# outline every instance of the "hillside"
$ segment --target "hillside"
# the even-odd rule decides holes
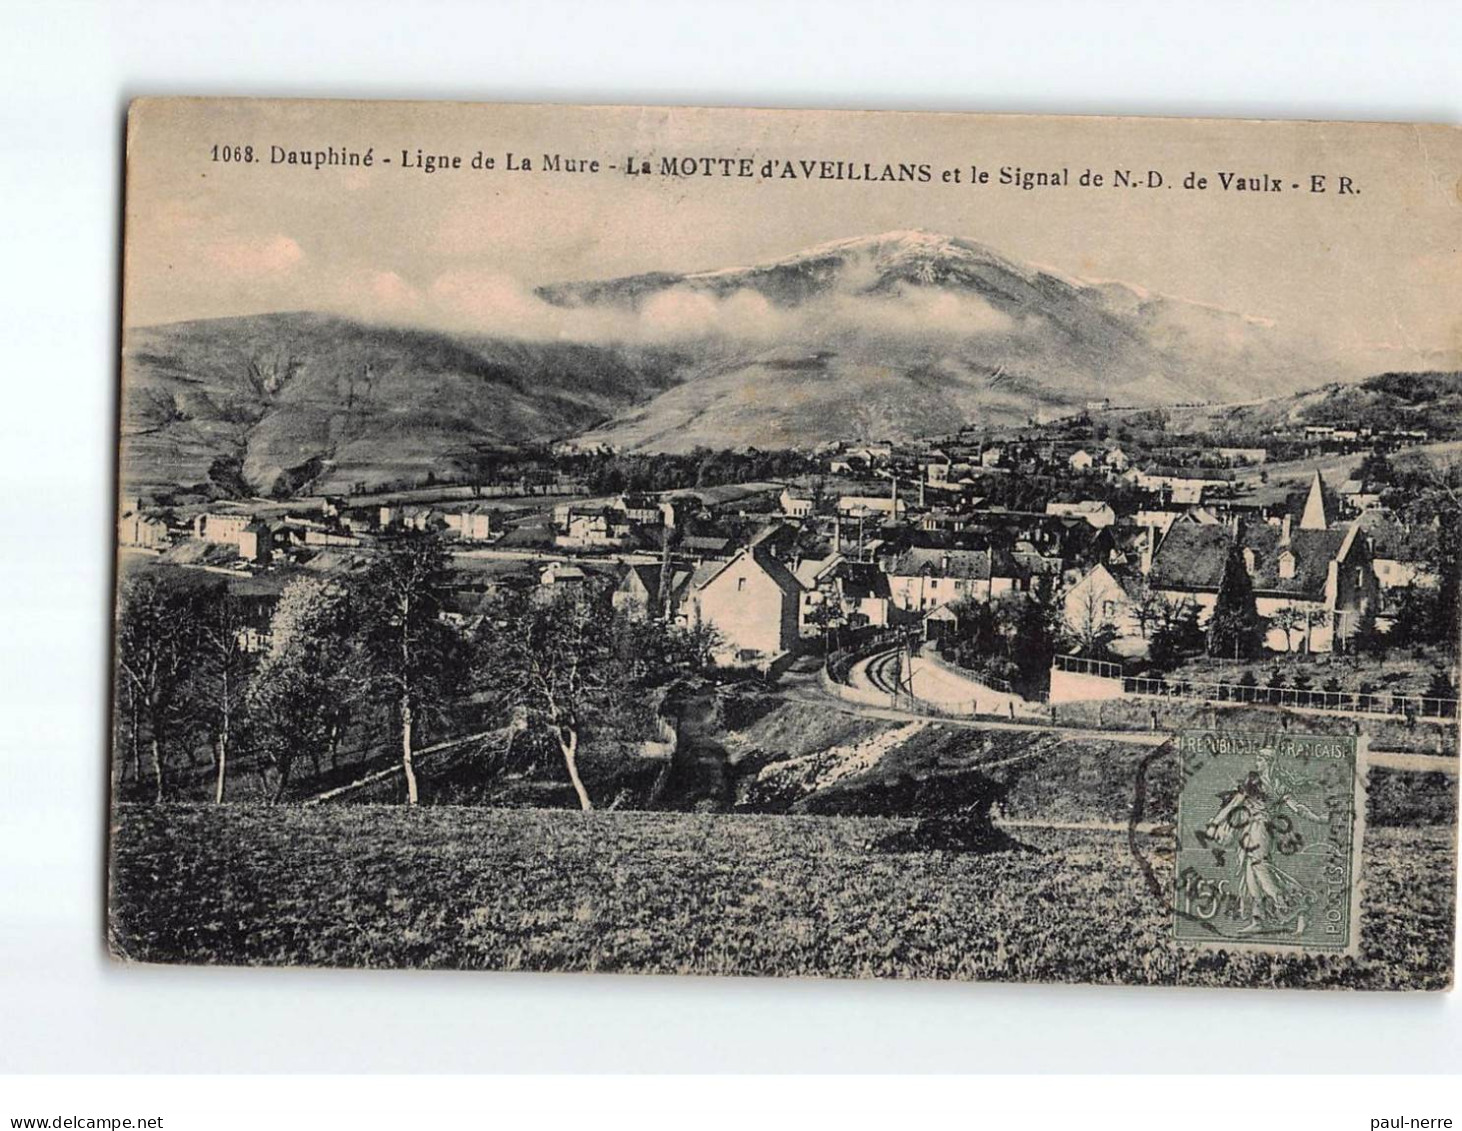
[[[680,275],[663,273],[543,287],[537,298],[553,318],[534,331],[546,339],[381,326],[319,313],[280,313],[129,329],[124,354],[123,478],[135,489],[206,484],[229,493],[335,491],[461,477],[485,449],[567,438],[633,450],[683,452],[695,447],[807,448],[832,438],[907,438],[948,432],[966,422],[1020,423],[1034,412],[1070,411],[1098,397],[1129,404],[1240,400],[1293,393],[1341,377],[1266,322],[1112,283],[1088,284],[1015,261],[972,241],[920,232],[898,232],[827,244],[767,264]]]
[[[476,451],[571,435],[663,390],[676,380],[677,358],[671,351],[475,338],[421,330],[381,327],[319,314],[288,313],[172,324],[128,330],[124,357],[123,480],[132,490],[207,482],[216,461],[235,462],[249,489],[340,491],[352,485],[421,481],[429,471],[443,478],[469,466]],[[214,481],[230,474],[215,468]]]
[[[1434,440],[1448,440],[1462,436],[1462,372],[1388,372],[1354,383],[1333,382],[1289,396],[1277,396],[1247,404],[1167,409],[1169,430],[1210,433],[1216,437],[1241,437],[1314,425],[1347,428],[1369,427],[1377,431],[1424,431]]]
[[[653,334],[704,332],[706,345],[675,387],[583,438],[632,449],[685,450],[697,444],[798,445],[836,436],[901,438],[943,431],[968,420],[1020,421],[1037,409],[1058,410],[1101,398],[1144,404],[1238,399],[1295,392],[1338,376],[1278,328],[1258,319],[1165,297],[1119,283],[1086,283],[1015,261],[972,241],[923,232],[896,232],[828,244],[767,264],[682,275],[656,274],[545,287],[539,293],[546,301],[568,309],[633,312]]]

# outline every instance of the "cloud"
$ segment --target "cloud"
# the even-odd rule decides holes
[[[907,336],[974,337],[1009,333],[1019,328],[1016,321],[978,296],[929,287],[901,287],[891,297],[838,295],[834,300],[835,319],[846,329],[885,336]]]
[[[978,297],[934,288],[904,287],[891,294],[860,295],[841,288],[795,307],[778,306],[756,290],[743,287],[722,295],[694,285],[676,285],[648,296],[636,307],[615,304],[562,306],[547,302],[513,276],[498,271],[467,269],[449,270],[418,286],[391,270],[369,270],[355,274],[337,289],[336,311],[356,316],[438,329],[528,340],[667,345],[715,340],[757,343],[823,337],[935,337],[964,338],[1020,332],[1021,324]]]
[[[277,234],[261,239],[228,238],[212,244],[208,257],[215,267],[237,277],[254,278],[285,273],[293,270],[305,260],[305,253],[298,242],[286,235]]]
[[[644,303],[631,330],[638,337],[659,341],[670,341],[712,337],[722,337],[762,341],[787,333],[796,319],[792,313],[775,308],[763,295],[748,289],[740,289],[723,297],[686,287],[673,287],[654,296]]]

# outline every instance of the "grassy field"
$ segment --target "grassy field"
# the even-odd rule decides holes
[[[877,843],[908,820],[450,808],[121,806],[116,813],[112,948],[130,960],[241,964],[311,964],[758,975],[860,976],[1318,987],[1443,986],[1450,965],[1453,843],[1449,828],[1373,829],[1366,846],[1365,927],[1362,956],[1301,958],[1178,948],[1169,941],[1165,904],[1148,886],[1139,856],[1170,881],[1170,840],[1144,836],[1135,856],[1124,834],[1094,830],[1018,829],[1030,851],[985,855],[881,851]]]

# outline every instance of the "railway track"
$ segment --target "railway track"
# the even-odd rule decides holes
[[[893,649],[886,652],[877,654],[867,661],[865,672],[869,682],[875,690],[891,695],[901,692],[900,682],[902,674],[902,649]]]

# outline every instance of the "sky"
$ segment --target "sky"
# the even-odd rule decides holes
[[[914,228],[974,239],[1008,256],[1088,280],[1111,280],[1269,320],[1367,365],[1462,364],[1462,131],[1435,126],[833,112],[551,107],[426,103],[157,100],[135,103],[129,124],[123,315],[128,326],[282,310],[326,310],[379,321],[537,337],[656,331],[567,319],[532,293],[541,284],[655,271],[711,270],[779,258],[825,241]],[[927,165],[929,181],[906,183],[750,177],[625,175],[629,157],[659,163],[666,157],[784,162]],[[273,161],[278,151],[372,150],[373,167],[308,167]],[[1027,190],[998,184],[1000,168],[1066,172],[1072,184]],[[402,150],[461,157],[463,168],[430,173],[402,166]],[[544,154],[601,162],[598,173],[542,172]],[[1223,172],[1278,181],[1280,193],[1224,190]],[[254,147],[252,164],[220,159],[243,145]],[[1133,169],[1139,187],[1113,185],[1116,169]],[[971,166],[990,171],[990,184],[970,183]],[[1104,177],[1101,187],[1076,184],[1085,170]],[[470,168],[479,151],[496,162],[492,170]],[[1325,177],[1326,193],[1307,192],[1316,173]],[[1162,173],[1161,187],[1145,186],[1148,169]],[[506,169],[508,153],[533,169]],[[1358,191],[1339,193],[1342,175]]]

